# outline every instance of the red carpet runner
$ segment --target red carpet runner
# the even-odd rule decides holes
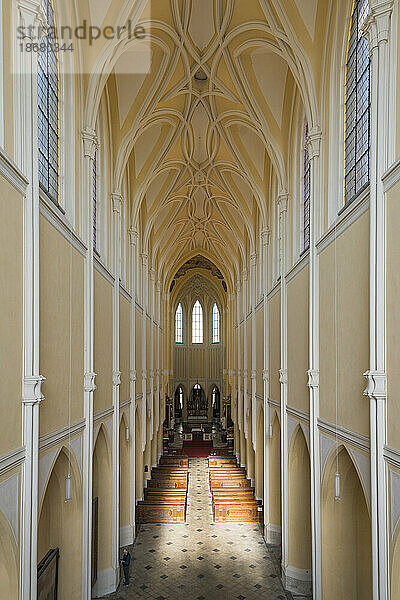
[[[213,448],[212,441],[185,441],[183,445],[183,451],[187,456],[191,458],[200,457],[200,458],[209,456]]]

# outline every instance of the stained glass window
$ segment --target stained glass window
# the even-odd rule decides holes
[[[175,342],[178,343],[183,343],[183,311],[181,303],[179,303],[179,304],[176,311],[175,318]]]
[[[39,157],[39,184],[49,195],[52,199],[58,201],[59,191],[59,85],[58,56],[56,51],[57,39],[55,33],[55,21],[52,0],[45,0],[46,13],[49,31],[42,41],[38,61],[38,135]]]
[[[345,203],[350,202],[369,181],[370,167],[370,62],[368,41],[361,34],[362,25],[367,15],[369,5],[368,0],[355,0],[351,22],[346,65],[345,122]]]
[[[307,146],[308,129],[308,125],[306,122],[305,128],[304,151],[304,173],[303,196],[303,250],[308,250],[310,243],[310,204],[311,178],[310,161]]]
[[[220,341],[220,315],[219,310],[216,303],[214,303],[212,311],[212,343],[219,343]]]
[[[203,343],[203,310],[201,305],[199,301],[197,300],[193,307],[192,316],[192,344],[200,343],[199,344]]]

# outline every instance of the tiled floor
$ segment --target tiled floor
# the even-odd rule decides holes
[[[131,581],[129,587],[122,587],[108,600],[132,600],[138,598],[161,600],[285,600],[291,598],[283,589],[271,556],[264,542],[258,525],[242,524],[216,524],[212,522],[211,496],[209,491],[207,459],[191,459],[188,500],[187,523],[180,525],[142,525],[134,546],[131,550]]]

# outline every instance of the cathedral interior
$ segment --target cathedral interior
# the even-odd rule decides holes
[[[400,600],[400,311],[400,69],[399,0],[0,0],[0,362],[3,372],[0,401],[0,600],[133,600]]]

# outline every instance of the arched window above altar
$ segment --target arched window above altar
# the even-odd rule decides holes
[[[203,309],[198,299],[193,306],[192,317],[192,344],[203,344]]]
[[[182,305],[180,302],[176,310],[175,319],[175,342],[178,343],[182,344],[183,342],[183,310]]]
[[[219,343],[220,341],[220,313],[218,307],[216,303],[214,303],[212,311],[212,343]]]

